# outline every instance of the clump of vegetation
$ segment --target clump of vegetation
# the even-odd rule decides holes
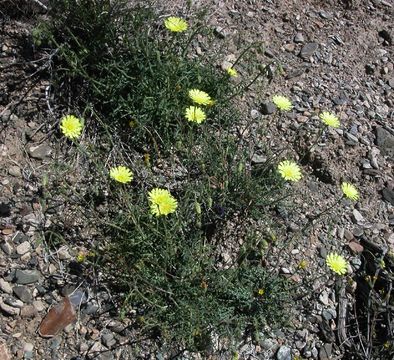
[[[122,315],[132,316],[143,331],[155,332],[168,341],[189,349],[202,350],[209,347],[212,334],[232,339],[248,332],[259,332],[267,323],[272,327],[283,324],[291,300],[288,281],[277,274],[277,269],[267,268],[267,248],[284,230],[273,218],[271,211],[292,193],[289,183],[302,179],[302,171],[295,161],[276,157],[260,143],[248,140],[246,134],[253,123],[234,106],[233,99],[257,81],[267,70],[256,67],[256,75],[250,76],[245,55],[252,49],[247,49],[226,69],[219,68],[215,59],[208,56],[196,57],[193,50],[198,34],[209,38],[211,33],[201,17],[188,20],[173,16],[162,19],[148,7],[132,6],[120,1],[98,0],[52,0],[49,20],[36,28],[33,37],[37,45],[49,45],[55,48],[54,86],[65,99],[72,99],[68,106],[72,108],[60,121],[60,129],[78,154],[82,165],[76,171],[85,182],[72,189],[73,195],[84,207],[82,211],[99,234],[96,239],[97,253],[94,265],[102,268],[122,296]],[[272,99],[281,113],[292,110],[292,101],[281,95]],[[346,261],[336,254],[329,265],[336,273],[345,274]],[[325,113],[323,121],[326,126],[339,127],[339,121],[333,114]],[[251,160],[257,149],[267,154],[267,160],[257,165]],[[356,199],[356,189],[346,188],[345,196]],[[254,124],[257,135],[265,130],[262,124]]]

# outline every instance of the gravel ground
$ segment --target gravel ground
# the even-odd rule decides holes
[[[368,253],[377,248],[388,253],[394,252],[394,171],[394,110],[393,1],[311,1],[288,0],[278,1],[192,1],[194,9],[207,5],[211,10],[208,23],[216,30],[218,40],[224,44],[223,61],[238,55],[249,42],[262,41],[266,46],[258,60],[265,64],[272,62],[283,65],[283,75],[277,77],[258,94],[267,100],[262,103],[255,101],[257,89],[252,89],[241,102],[252,118],[266,124],[267,132],[261,139],[275,149],[287,146],[289,155],[302,160],[305,179],[296,186],[295,212],[278,211],[278,218],[287,226],[290,239],[297,226],[333,204],[343,181],[353,182],[360,191],[360,199],[355,205],[344,201],[337,206],[336,211],[316,222],[309,233],[289,243],[280,254],[280,268],[282,273],[292,279],[302,294],[294,304],[294,318],[289,327],[280,331],[265,330],[256,345],[248,339],[239,347],[239,359],[268,359],[289,360],[299,356],[309,359],[352,359],[349,349],[358,342],[347,333],[341,337],[341,314],[348,314],[348,319],[354,318],[354,307],[360,282],[337,281],[324,270],[324,259],[329,251],[341,251],[350,261],[350,278],[364,267]],[[34,21],[15,17],[0,19],[0,127],[0,359],[163,359],[168,358],[197,359],[205,356],[185,353],[169,355],[169,350],[136,337],[126,322],[113,317],[113,304],[111,292],[97,280],[93,280],[77,267],[74,258],[80,249],[63,243],[53,248],[44,233],[53,223],[60,210],[65,226],[72,226],[74,219],[61,204],[59,209],[46,209],[42,183],[62,156],[61,146],[55,136],[57,125],[53,110],[53,94],[48,93],[49,79],[32,75],[45,64],[27,42]],[[87,292],[77,312],[77,320],[53,338],[45,339],[37,334],[37,328],[50,308],[80,285]],[[340,129],[326,131],[310,156],[305,159],[303,154],[310,146],[319,129],[318,114],[323,110],[332,111],[339,115],[342,125]],[[278,93],[285,94],[293,100],[295,110],[273,122],[270,98]],[[160,11],[187,15],[183,2],[171,1]],[[211,355],[210,359],[229,359],[230,355],[217,345],[218,355]],[[257,152],[255,162],[263,161]],[[383,354],[375,359],[386,359]]]

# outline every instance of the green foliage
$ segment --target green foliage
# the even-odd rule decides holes
[[[187,33],[173,34],[166,31],[150,8],[132,7],[118,1],[70,0],[53,0],[50,21],[38,29],[35,36],[41,43],[54,44],[58,49],[55,79],[60,89],[73,98],[75,106],[79,106],[84,114],[92,114],[86,122],[87,133],[94,134],[96,142],[83,147],[77,144],[77,150],[82,152],[85,162],[86,189],[75,189],[75,198],[81,199],[84,214],[97,214],[91,221],[105,240],[101,245],[99,266],[105,268],[110,280],[123,294],[123,315],[131,308],[137,309],[136,323],[145,331],[158,331],[164,339],[192,349],[207,348],[211,335],[216,334],[229,338],[240,337],[245,330],[260,331],[265,324],[282,325],[289,298],[288,283],[272,271],[263,267],[263,257],[267,242],[256,227],[249,229],[251,219],[273,223],[269,218],[269,204],[284,196],[283,184],[270,162],[257,169],[251,161],[256,145],[247,143],[236,131],[236,126],[250,127],[250,120],[243,117],[230,100],[251,84],[241,83],[235,86],[226,72],[214,66],[212,59],[195,58],[191,51],[197,33],[210,34],[202,25],[202,20],[196,20]],[[147,192],[154,187],[168,188],[180,205],[173,215],[155,217],[149,211]],[[185,108],[192,104],[187,92],[194,88],[206,91],[216,102],[206,108],[208,120],[201,124],[189,123],[184,117]],[[109,152],[115,154],[116,162],[132,167],[136,179],[131,185],[108,184],[108,172],[103,165],[107,146]],[[105,211],[95,212],[97,205],[92,198],[106,192],[110,193],[105,199]],[[230,260],[223,260],[223,251],[230,252]],[[150,163],[142,161],[144,153],[150,155]],[[94,172],[90,166],[96,164]]]

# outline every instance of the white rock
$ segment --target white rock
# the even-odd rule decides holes
[[[4,293],[11,294],[12,294],[12,288],[10,284],[6,281],[5,280],[0,278],[0,291],[1,289]]]
[[[29,242],[27,241],[22,242],[24,243],[19,244],[16,248],[16,250],[17,254],[22,255],[26,254],[27,253],[31,250],[31,246]]]

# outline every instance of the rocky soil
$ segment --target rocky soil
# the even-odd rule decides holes
[[[357,333],[349,324],[357,317],[354,306],[363,283],[356,280],[357,274],[366,271],[370,253],[386,261],[386,279],[391,279],[392,262],[388,256],[394,249],[394,99],[393,95],[394,81],[393,26],[394,4],[391,0],[339,1],[298,0],[262,1],[205,0],[193,2],[192,9],[209,6],[209,22],[224,45],[223,61],[238,56],[246,44],[262,40],[266,49],[259,59],[263,64],[281,65],[284,71],[262,90],[266,102],[258,103],[253,89],[242,101],[251,117],[266,124],[267,132],[261,139],[275,149],[286,146],[290,155],[303,161],[304,180],[295,188],[299,195],[294,204],[297,211],[291,214],[278,210],[278,218],[287,225],[289,234],[296,231],[299,223],[323,211],[340,197],[341,181],[353,182],[360,191],[360,200],[355,204],[343,201],[328,215],[316,222],[308,234],[289,243],[280,254],[280,271],[293,280],[303,296],[295,300],[293,323],[281,331],[265,330],[257,343],[247,339],[240,345],[239,359],[320,359],[356,359],[355,349],[363,353]],[[11,14],[0,4],[0,199],[0,359],[163,359],[167,358],[198,359],[206,356],[186,353],[170,355],[167,349],[135,337],[127,320],[121,321],[115,316],[111,292],[100,282],[84,278],[75,259],[80,248],[52,238],[47,231],[56,219],[62,218],[65,225],[74,218],[60,208],[46,208],[47,195],[43,186],[63,155],[57,136],[56,95],[51,92],[48,63],[32,46],[29,35],[38,14]],[[48,310],[78,288],[85,294],[76,305],[77,320],[49,340],[38,335],[37,329]],[[350,280],[336,281],[324,268],[324,259],[329,251],[342,252],[350,261]],[[326,131],[310,156],[303,156],[318,132],[321,110],[333,111],[340,116],[341,129]],[[295,105],[294,111],[272,122],[273,108],[269,98],[278,93],[287,95]],[[162,9],[163,13],[188,15],[184,2],[172,0]],[[217,345],[217,353],[211,359],[229,359],[230,355]],[[256,153],[254,162],[264,161],[263,154]],[[383,352],[373,359],[390,359]],[[55,249],[50,242],[56,240]]]

